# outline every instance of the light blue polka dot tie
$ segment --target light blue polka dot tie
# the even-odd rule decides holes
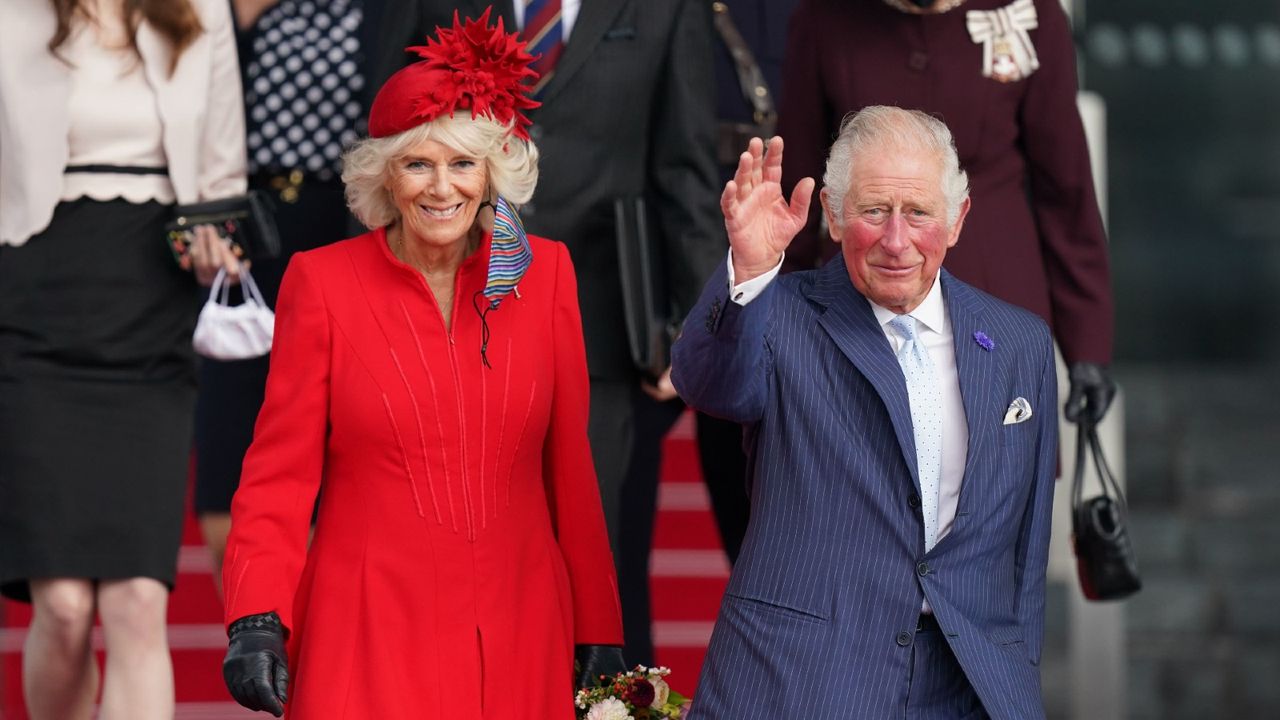
[[[906,382],[913,425],[920,485],[926,552],[937,542],[937,514],[942,452],[942,410],[941,395],[934,367],[922,342],[917,335],[915,319],[908,315],[899,315],[889,323],[904,341],[897,354]]]

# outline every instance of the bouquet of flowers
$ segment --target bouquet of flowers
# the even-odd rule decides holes
[[[617,674],[612,678],[600,677],[596,687],[579,690],[576,696],[577,719],[582,720],[651,720],[684,718],[687,699],[671,689],[664,678],[670,673],[670,669],[665,667],[648,668],[639,664],[634,670]]]

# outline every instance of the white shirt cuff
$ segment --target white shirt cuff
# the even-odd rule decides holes
[[[727,262],[730,297],[734,303],[744,306],[756,298],[774,279],[779,273],[783,263],[781,259],[775,267],[763,274],[740,284],[735,284],[735,276],[731,249],[728,254]]]

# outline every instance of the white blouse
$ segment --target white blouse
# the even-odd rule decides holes
[[[60,52],[76,68],[70,74],[68,147],[68,165],[98,164],[145,167],[164,167],[168,165],[162,142],[163,130],[155,92],[147,79],[141,59],[129,45],[125,25],[117,4],[99,2],[97,21],[80,23]],[[121,198],[134,204],[154,200],[164,203],[175,202],[174,190],[168,175],[72,172],[64,175],[60,200],[71,200],[84,197],[100,200]]]
[[[176,202],[191,203],[242,194],[246,188],[244,108],[230,6],[227,0],[190,0],[205,31],[194,38],[173,68],[174,50],[162,33],[142,19],[134,36],[141,59],[141,75],[137,79],[112,73],[99,96],[107,99],[88,103],[95,116],[93,140],[80,143],[79,159],[101,159],[113,164],[156,159],[149,152],[115,151],[122,139],[108,136],[123,121],[106,119],[106,115],[141,110],[161,118],[159,138]],[[20,246],[47,227],[63,192],[64,169],[71,158],[71,75],[79,73],[49,51],[47,45],[57,28],[56,15],[50,0],[0,0],[0,245]],[[123,97],[137,97],[122,86],[145,80],[150,90],[146,102],[122,101]],[[114,174],[109,178],[115,195],[119,197],[122,176]],[[153,123],[139,136],[152,142],[157,136]]]

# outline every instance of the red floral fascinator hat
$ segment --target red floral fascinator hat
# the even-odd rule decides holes
[[[370,137],[379,138],[397,134],[447,114],[452,117],[458,109],[469,110],[473,117],[486,116],[503,125],[511,125],[511,132],[520,139],[529,140],[527,128],[532,122],[521,112],[541,105],[525,95],[538,74],[528,66],[534,58],[526,52],[527,43],[518,40],[516,33],[506,34],[501,16],[494,27],[489,27],[490,7],[476,19],[467,19],[464,24],[455,10],[453,28],[437,27],[437,38],[428,38],[427,45],[405,48],[424,59],[394,73],[377,93],[371,108],[368,125]]]

